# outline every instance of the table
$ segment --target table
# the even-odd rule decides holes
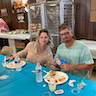
[[[2,38],[6,39],[7,37],[9,45],[13,50],[15,52],[16,52],[15,41],[16,40],[23,40],[30,39],[30,34],[26,33],[28,34],[12,34],[4,33],[0,33],[0,38]]]
[[[9,70],[5,71],[5,74],[9,75],[9,78],[5,80],[0,80],[0,96],[43,96],[42,93],[50,91],[49,90],[47,85],[44,81],[41,83],[36,83],[35,76],[35,74],[31,72],[31,71],[35,69],[35,64],[27,63],[26,66],[25,66],[21,69],[23,70],[18,72],[16,71],[11,71]],[[88,85],[77,95],[79,96],[96,96],[96,82],[88,79],[84,79],[84,82]],[[59,85],[57,85],[57,89],[64,89],[65,93],[64,91],[64,94],[60,95],[56,95],[52,92],[51,91],[51,96],[77,96],[75,95],[73,95],[71,91],[72,89],[68,84],[68,80],[66,83]],[[67,74],[69,75],[69,79],[74,79],[78,82],[81,78],[81,77],[70,75],[72,74]],[[0,55],[0,67],[2,67],[1,65],[2,61],[4,58],[4,56],[2,55]],[[43,70],[49,71],[50,69],[43,67]],[[43,85],[45,84],[46,86],[44,87]],[[45,75],[45,73],[42,74]]]
[[[81,39],[80,41],[86,44],[86,45],[90,50],[94,60],[95,58],[96,60],[96,41],[88,40]]]

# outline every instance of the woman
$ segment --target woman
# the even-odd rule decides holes
[[[44,30],[40,30],[40,33],[39,31],[38,37],[36,41],[32,41],[28,43],[24,50],[23,50],[19,52],[12,56],[16,57],[19,56],[20,57],[24,57],[25,55],[27,59],[33,63],[36,63],[34,64],[39,63],[45,66],[50,67],[50,64],[54,64],[53,60],[53,56],[51,50],[50,45],[52,45],[52,43],[49,33],[46,29],[42,29]]]

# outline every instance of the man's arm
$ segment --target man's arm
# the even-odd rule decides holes
[[[60,68],[65,71],[78,70],[89,70],[93,68],[94,66],[94,64],[63,64],[59,66],[61,67]]]

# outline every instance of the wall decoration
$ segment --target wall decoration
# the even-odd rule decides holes
[[[21,14],[17,14],[17,17],[18,23],[22,23],[25,22],[24,17],[25,19],[24,14],[25,13],[19,13]]]
[[[96,0],[91,0],[91,4],[90,17],[90,21],[92,22],[96,22]]]
[[[8,16],[8,13],[6,8],[2,9],[1,10],[1,16]]]

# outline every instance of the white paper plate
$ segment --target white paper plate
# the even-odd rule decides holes
[[[25,61],[21,60],[20,59],[20,63],[17,64],[13,61],[7,64],[6,65],[5,67],[14,69],[15,68],[22,67],[27,63]]]
[[[66,73],[59,71],[54,71],[55,73],[54,77],[53,75],[52,77],[50,73],[53,71],[51,71],[47,73],[44,77],[45,82],[50,83],[60,84],[65,83],[68,79],[68,75]]]

